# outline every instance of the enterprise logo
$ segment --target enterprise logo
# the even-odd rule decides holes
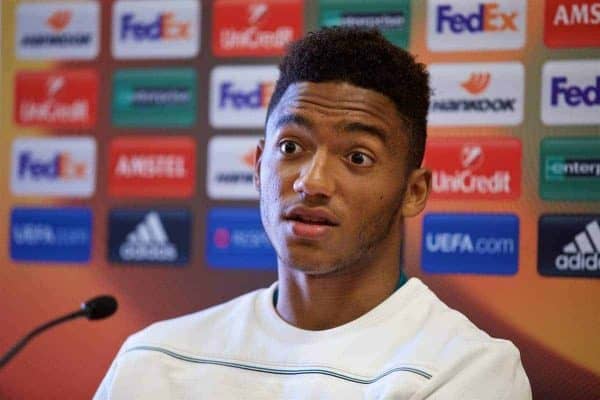
[[[556,276],[600,277],[600,215],[543,215],[538,222],[538,270],[541,275]]]
[[[541,197],[548,200],[600,200],[600,137],[568,137],[546,138],[541,142],[540,161],[540,175],[539,180]]]
[[[516,273],[518,269],[519,239],[519,220],[514,214],[453,214],[431,213],[425,216],[423,221],[422,256],[421,264],[424,271],[430,273],[465,273],[511,275]]]
[[[468,51],[483,50],[518,49],[524,45],[525,37],[525,24],[526,2],[514,0],[476,1],[470,0],[428,0],[428,48],[433,51],[449,51],[464,50]]]
[[[428,119],[428,123],[433,126],[512,125],[517,125],[521,123],[523,116],[524,90],[524,69],[522,64],[514,62],[505,63],[469,63],[447,64],[431,64],[429,69],[433,91]]]
[[[75,59],[88,60],[96,57],[99,50],[99,22],[100,16],[98,3],[94,1],[87,2],[49,2],[21,3],[17,6],[16,15],[15,49],[17,57],[21,59]]]
[[[209,210],[207,223],[206,244],[206,264],[214,268],[233,269],[237,268],[248,269],[276,269],[276,255],[268,239],[261,223],[259,210],[255,208],[214,208]]]
[[[542,82],[542,121],[548,125],[595,125],[600,124],[600,60],[565,60],[563,61],[550,61],[543,65]]]
[[[142,0],[119,0],[114,3],[112,24],[113,28],[112,47],[113,55],[118,59],[159,58],[190,58],[197,55],[199,48],[199,39],[200,7],[199,2],[192,0],[171,0],[167,2]]]

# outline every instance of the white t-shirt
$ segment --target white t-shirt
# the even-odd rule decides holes
[[[492,338],[472,324],[465,316],[443,304],[419,279],[412,278],[382,303],[358,319],[332,329],[317,331],[303,330],[290,325],[280,318],[273,305],[273,295],[276,285],[249,293],[228,302],[197,313],[154,324],[127,339],[95,395],[95,400],[114,399],[217,399],[221,400],[258,399],[408,399],[514,400],[531,399],[531,389],[516,347],[509,341]]]

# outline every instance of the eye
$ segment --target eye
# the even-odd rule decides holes
[[[350,162],[354,165],[361,166],[365,167],[373,165],[374,161],[372,157],[369,156],[362,152],[353,152],[349,154],[348,158]]]
[[[296,154],[300,152],[302,148],[299,144],[293,141],[289,140],[284,140],[279,144],[281,153],[288,155]]]

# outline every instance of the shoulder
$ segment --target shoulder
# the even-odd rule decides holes
[[[238,327],[251,321],[255,306],[258,297],[265,294],[270,289],[260,289],[243,295],[226,302],[198,312],[167,320],[157,322],[132,335],[126,340],[122,350],[126,350],[139,346],[155,346],[180,350],[187,352],[197,352],[199,344],[203,344],[208,348],[214,340],[221,340],[229,332],[235,331]]]
[[[473,324],[465,315],[447,306],[421,282],[417,281],[418,293],[413,312],[419,319],[418,329],[423,338],[421,357],[425,354],[425,358],[436,372],[422,395],[439,393],[440,397],[433,396],[433,398],[451,398],[461,393],[461,398],[480,398],[477,396],[486,396],[491,399],[531,399],[529,382],[522,365],[519,351],[515,345],[508,340],[493,337]]]

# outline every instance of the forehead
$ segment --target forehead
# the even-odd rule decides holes
[[[273,124],[284,114],[301,114],[306,115],[316,123],[328,118],[333,120],[338,119],[358,120],[365,123],[376,124],[391,134],[403,129],[402,121],[393,102],[386,96],[375,91],[359,87],[346,82],[326,82],[322,83],[306,82],[297,82],[288,87],[270,116],[267,125],[268,130],[274,129]]]

